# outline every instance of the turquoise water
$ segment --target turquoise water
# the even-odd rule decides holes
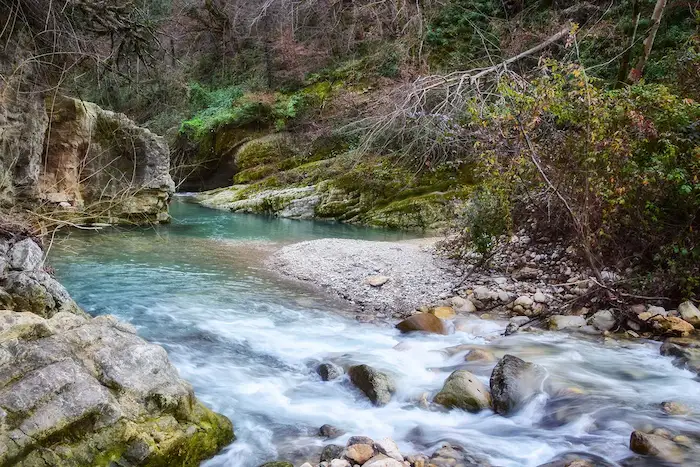
[[[564,452],[585,451],[616,461],[630,455],[627,445],[632,429],[647,424],[700,433],[697,416],[674,420],[661,414],[657,404],[667,399],[679,400],[700,410],[698,387],[692,373],[672,367],[670,360],[659,356],[657,344],[630,344],[615,342],[590,342],[559,334],[500,336],[504,325],[476,319],[462,322],[451,336],[401,336],[393,328],[360,323],[346,316],[347,305],[282,278],[264,266],[264,258],[282,243],[325,237],[395,240],[406,238],[406,234],[343,225],[230,214],[176,201],[172,206],[173,224],[152,229],[106,230],[99,232],[75,232],[53,244],[50,260],[62,282],[80,305],[93,315],[109,313],[133,324],[145,339],[163,345],[182,376],[192,383],[200,400],[232,419],[238,440],[205,465],[224,467],[255,467],[266,461],[283,458],[299,463],[316,460],[324,441],[317,436],[318,427],[328,422],[339,427],[351,434],[394,438],[404,452],[430,452],[446,440],[457,444],[499,466],[536,466]],[[479,414],[425,409],[419,400],[433,396],[453,369],[465,366],[487,384],[493,364],[464,363],[464,352],[448,355],[443,349],[464,343],[486,346],[498,356],[509,352],[545,366],[555,387],[578,387],[586,396],[543,394],[513,418],[500,417],[487,410]],[[367,363],[395,375],[399,391],[387,407],[375,408],[344,379],[323,383],[314,371],[320,361],[333,361],[341,365]]]

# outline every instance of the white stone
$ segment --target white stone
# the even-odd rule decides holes
[[[312,464],[308,463],[310,462],[306,462],[299,467],[313,467]]]
[[[511,301],[511,297],[510,294],[504,291],[502,291],[498,293],[498,297],[501,302],[506,303]]]
[[[492,293],[487,287],[483,286],[479,286],[474,289],[474,297],[478,300],[482,301],[483,300],[487,300],[491,299],[492,295]]]
[[[366,278],[365,283],[373,287],[380,287],[387,283],[390,279],[389,277],[381,275],[374,275]]]
[[[375,443],[375,447],[379,452],[399,461],[403,461],[404,459],[398,448],[397,444],[390,438],[385,438]]]
[[[330,462],[330,467],[350,467],[351,465],[347,460],[341,459],[335,459]]]
[[[534,301],[538,303],[546,303],[547,301],[547,297],[542,292],[538,290],[535,294],[534,297]]]

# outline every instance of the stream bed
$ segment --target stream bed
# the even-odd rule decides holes
[[[353,319],[346,304],[284,279],[264,267],[263,259],[280,244],[327,237],[396,241],[409,238],[408,234],[336,224],[271,218],[214,211],[176,200],[172,205],[173,224],[149,229],[109,229],[98,232],[75,232],[54,242],[49,259],[58,277],[79,304],[92,315],[111,314],[134,325],[142,337],[165,347],[182,376],[192,383],[200,400],[233,421],[237,440],[216,457],[206,462],[205,466],[255,467],[268,460],[315,461],[325,441],[317,435],[320,425],[331,424],[348,432],[333,443],[343,444],[349,435],[394,438],[403,453],[431,452],[445,442],[456,444],[498,466],[536,466],[566,452],[590,452],[613,463],[631,455],[628,446],[630,433],[637,428],[664,427],[673,432],[700,435],[700,416],[668,417],[659,408],[661,401],[678,400],[700,414],[700,386],[693,373],[673,367],[671,359],[659,356],[658,344],[580,338],[558,333],[501,335],[506,323],[473,319],[460,323],[460,331],[448,336],[424,335],[402,336],[392,327],[361,323]],[[464,362],[465,350],[454,353],[444,349],[466,344],[486,347],[498,357],[509,353],[546,367],[551,395],[538,397],[513,417],[503,417],[486,410],[478,414],[425,409],[420,401],[435,394],[449,374],[457,368],[466,368],[487,384],[494,363]],[[325,360],[342,365],[365,363],[394,375],[399,390],[387,407],[375,408],[345,378],[323,383],[314,368]]]

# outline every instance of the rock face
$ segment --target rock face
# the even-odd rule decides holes
[[[134,329],[108,315],[92,319],[79,308],[61,285],[42,269],[43,254],[40,246],[30,238],[0,240],[0,263],[7,264],[0,274],[0,297],[6,309],[0,309],[0,466],[138,466],[174,465],[193,466],[214,454],[234,439],[230,420],[211,411],[197,401],[189,384],[180,378],[163,348],[148,343],[137,336]]]
[[[6,265],[0,272],[0,286],[4,292],[0,297],[3,309],[31,312],[39,316],[48,318],[59,312],[75,313],[81,315],[85,315],[71,298],[65,288],[42,269],[43,255],[41,247],[32,238],[26,238],[21,240],[9,239],[0,241],[2,245],[0,249],[0,263]]]
[[[434,402],[448,408],[458,408],[472,412],[476,412],[491,407],[491,398],[490,394],[484,385],[471,373],[465,370],[457,370],[449,376],[440,392],[435,397]]]
[[[534,395],[540,391],[546,374],[545,370],[538,365],[524,361],[516,356],[506,355],[498,363],[491,374],[490,385],[494,411],[503,415],[510,414]]]
[[[65,216],[82,212],[101,222],[145,223],[168,221],[167,204],[174,187],[169,174],[170,154],[164,139],[137,125],[123,115],[104,110],[94,104],[61,96],[45,101],[39,96],[20,98],[7,92],[0,99],[0,164],[4,186],[0,187],[3,194],[0,201],[7,203],[21,202],[30,205],[43,205],[55,210],[62,209]]]
[[[375,369],[367,365],[358,365],[350,367],[348,371],[349,378],[355,386],[362,390],[365,395],[377,406],[382,406],[387,404],[396,390],[395,384],[390,376]]]
[[[429,313],[420,313],[413,315],[397,324],[396,326],[402,333],[406,333],[419,331],[438,334],[447,334],[447,330],[444,325],[441,319],[434,315]]]
[[[195,399],[191,386],[180,378],[161,347],[147,343],[137,336],[132,328],[107,315],[92,319],[60,311],[48,319],[29,313],[4,310],[0,315],[0,465],[108,466],[113,462],[122,465],[195,465],[214,454],[233,439],[232,427],[228,419],[212,412]]]

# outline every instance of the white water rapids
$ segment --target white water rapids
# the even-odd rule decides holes
[[[500,466],[537,466],[566,451],[591,452],[613,462],[632,455],[628,448],[630,432],[641,427],[664,427],[675,432],[700,433],[700,419],[695,416],[677,418],[664,415],[658,404],[668,400],[680,401],[700,413],[700,386],[693,373],[673,367],[670,359],[659,355],[658,344],[580,338],[558,333],[528,334],[500,337],[506,324],[475,319],[462,322],[452,336],[401,335],[391,327],[360,323],[343,313],[345,305],[278,278],[264,269],[259,258],[263,253],[251,241],[305,240],[325,236],[345,236],[375,239],[389,233],[327,225],[230,215],[182,205],[175,214],[179,221],[161,229],[73,236],[55,245],[52,260],[59,277],[77,301],[92,314],[110,313],[135,325],[143,337],[164,346],[181,375],[194,385],[197,396],[213,409],[231,418],[238,439],[204,466],[255,467],[267,460],[286,459],[299,465],[306,460],[317,463],[320,449],[327,442],[342,444],[351,434],[393,438],[404,453],[431,452],[445,442],[462,445],[467,451]],[[494,363],[465,363],[465,350],[452,354],[444,349],[463,344],[483,346],[499,357],[508,353],[544,366],[548,372],[549,395],[542,394],[512,418],[485,411],[478,414],[424,408],[420,401],[425,393],[430,400],[453,370],[465,367],[487,384]],[[345,378],[323,383],[314,368],[325,360],[344,366],[363,362],[395,376],[398,391],[391,403],[381,408],[374,407]],[[348,432],[343,438],[327,441],[318,436],[318,427],[328,423]]]

